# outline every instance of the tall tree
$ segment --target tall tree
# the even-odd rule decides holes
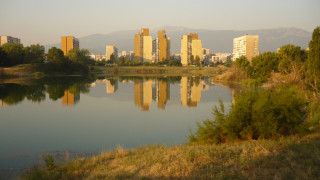
[[[116,60],[114,55],[113,52],[110,56],[110,62],[114,64]]]
[[[8,62],[8,60],[6,52],[0,47],[0,67],[2,67],[7,66]]]
[[[25,54],[25,58],[24,62],[27,63],[42,63],[44,60],[45,50],[44,46],[37,44],[38,45],[33,45],[25,47],[24,50]]]
[[[68,52],[68,56],[69,60],[83,64],[90,64],[91,62],[90,54],[89,50],[85,49],[80,49],[82,50],[77,49],[73,49]]]
[[[0,47],[6,52],[8,60],[6,66],[12,66],[14,65],[23,63],[24,57],[24,49],[22,44],[5,44]]]
[[[200,57],[197,55],[195,59],[195,65],[199,67],[200,65]]]
[[[65,61],[65,59],[64,54],[62,50],[55,47],[53,47],[49,49],[48,52],[47,57],[48,61],[53,62],[61,62]]]
[[[192,65],[196,64],[195,63],[194,56],[192,54],[190,58],[191,64]]]
[[[318,28],[315,28],[312,35],[312,39],[309,43],[309,48],[307,64],[307,81],[315,91],[318,95],[320,88],[320,27],[316,27]]]
[[[300,49],[302,48],[301,47],[288,44],[289,45],[287,45],[280,47],[279,52],[278,50],[279,62],[280,60],[278,68],[281,73],[284,74],[288,74],[292,73],[294,76],[295,77],[302,73],[302,72],[304,69],[304,63],[307,57],[305,51]]]

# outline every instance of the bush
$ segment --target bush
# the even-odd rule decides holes
[[[206,120],[202,123],[197,123],[198,128],[196,132],[191,134],[189,138],[190,142],[200,142],[221,143],[233,140],[264,139],[275,138],[281,136],[285,136],[303,132],[307,130],[304,122],[305,122],[307,115],[306,109],[307,105],[306,101],[301,92],[296,87],[282,86],[269,89],[256,90],[252,89],[243,92],[235,96],[235,102],[231,107],[229,114],[225,114],[224,107],[220,100],[220,111],[216,106],[214,109],[215,120]]]

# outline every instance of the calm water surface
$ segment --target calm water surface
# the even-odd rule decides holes
[[[84,77],[58,77],[51,78],[20,80],[4,80],[0,85],[0,170],[14,170],[29,167],[40,162],[40,155],[49,153],[53,154],[62,161],[66,159],[91,153],[96,154],[113,149],[119,145],[124,148],[133,148],[146,145],[161,144],[172,145],[185,143],[188,139],[189,129],[195,130],[197,121],[211,118],[211,111],[221,98],[227,107],[232,102],[232,93],[229,88],[211,83],[210,77],[159,77],[155,78],[127,77],[110,77],[97,79]]]

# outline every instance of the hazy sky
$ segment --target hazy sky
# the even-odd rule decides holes
[[[73,35],[79,38],[88,35],[96,33],[100,33],[104,34],[120,30],[130,30],[139,29],[142,27],[148,27],[152,29],[164,26],[182,26],[197,29],[228,30],[236,30],[259,29],[285,27],[297,27],[311,32],[315,27],[320,25],[320,0],[210,0],[0,0],[0,34],[19,37],[24,45],[27,45],[39,43],[44,45],[47,44],[60,42],[60,35]]]

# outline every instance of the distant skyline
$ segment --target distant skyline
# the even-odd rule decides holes
[[[244,1],[234,0],[219,1],[215,0],[163,0],[159,1],[145,0],[69,0],[57,0],[53,1],[45,0],[1,0],[0,5],[0,35],[8,35],[20,38],[23,45],[38,44],[46,45],[59,42],[61,36],[68,35],[72,35],[79,38],[89,35],[98,33],[105,34],[117,31],[126,30],[138,30],[142,27],[153,29],[165,26],[181,26],[196,29],[225,30],[241,30],[264,29],[287,27],[294,27],[303,29],[307,31],[312,32],[315,27],[320,25],[320,0],[248,0]]]

